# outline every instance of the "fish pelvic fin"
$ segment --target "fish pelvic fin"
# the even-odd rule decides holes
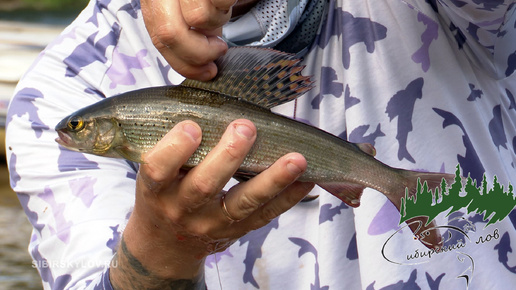
[[[267,48],[245,47],[231,47],[225,55],[219,58],[216,62],[218,69],[218,74],[212,81],[204,82],[187,79],[181,85],[183,86],[205,90],[239,98],[269,109],[278,105],[294,100],[313,88],[313,83],[309,77],[300,75],[305,66],[300,64],[300,59],[295,58],[295,55]]]
[[[348,205],[352,207],[358,207],[360,204],[360,199],[362,194],[365,187],[361,185],[354,183],[321,183],[323,184],[318,184],[319,186],[335,196],[344,202]]]
[[[396,206],[402,216],[401,222],[406,222],[406,223],[414,234],[415,238],[428,248],[433,249],[440,248],[444,242],[434,219],[424,215],[412,217],[407,219],[402,219],[405,215],[405,202],[417,199],[417,196],[419,183],[423,184],[426,183],[429,189],[433,190],[442,186],[443,178],[447,184],[451,184],[456,176],[452,174],[440,173],[430,173],[405,170],[401,170],[401,174],[405,177],[405,184],[389,194],[386,194],[387,198]]]
[[[372,144],[368,143],[355,143],[356,146],[362,151],[374,157],[375,155],[376,157],[376,150]]]

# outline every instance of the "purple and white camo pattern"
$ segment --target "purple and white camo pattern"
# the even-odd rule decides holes
[[[360,0],[331,0],[328,16],[306,59],[306,74],[313,74],[319,86],[297,101],[275,109],[279,112],[297,118],[354,142],[368,142],[375,145],[378,159],[393,166],[419,170],[453,172],[459,163],[463,173],[480,181],[484,173],[491,180],[496,175],[502,184],[516,183],[516,5],[513,0]],[[146,32],[137,0],[93,0],[79,17],[43,52],[20,82],[9,109],[7,133],[7,154],[12,184],[33,228],[29,251],[47,289],[109,289],[109,264],[133,206],[137,165],[129,162],[71,152],[57,147],[53,127],[65,115],[103,98],[144,87],[179,83],[184,79],[171,69],[153,46]],[[461,213],[436,218],[440,225],[458,223],[454,218],[462,217],[476,229],[469,233],[471,239],[459,251],[472,259],[460,259],[456,250],[435,255],[418,265],[397,264],[387,261],[380,250],[398,228],[399,214],[384,196],[373,190],[365,190],[360,208],[352,209],[317,187],[314,194],[321,194],[316,201],[300,204],[265,227],[246,235],[224,252],[207,258],[206,278],[209,289],[281,289],[466,289],[468,281],[470,289],[501,289],[516,284],[516,211],[502,221],[485,228],[481,216]],[[409,230],[403,230],[394,244],[394,253],[403,257],[414,254],[414,240]],[[477,244],[478,239],[496,231],[499,238]]]

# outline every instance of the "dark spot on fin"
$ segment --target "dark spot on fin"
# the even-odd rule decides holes
[[[375,156],[376,154],[376,150],[373,145],[372,145],[368,143],[356,143],[356,146],[362,151],[372,156]]]
[[[322,188],[329,192],[335,196],[340,199],[348,205],[352,207],[358,207],[360,204],[360,199],[363,191],[365,187],[361,185],[353,183],[325,183],[323,184],[317,184]]]
[[[203,82],[187,79],[181,85],[183,86],[205,90],[239,98],[266,108],[271,108],[295,99],[312,89],[313,83],[309,77],[300,75],[305,66],[299,64],[301,59],[296,59],[294,55],[267,48],[241,47],[234,47],[229,49],[227,53],[216,61],[219,71],[218,75],[212,80],[207,82]]]

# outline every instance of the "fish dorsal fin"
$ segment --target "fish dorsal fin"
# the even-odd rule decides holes
[[[299,64],[301,59],[296,59],[294,55],[266,48],[242,47],[234,47],[229,49],[227,53],[216,61],[218,68],[218,74],[212,81],[204,82],[187,79],[180,85],[188,87],[196,88],[219,93],[239,98],[266,108],[271,108],[297,98],[308,91],[313,87],[313,83],[309,77],[300,75],[305,66]]]

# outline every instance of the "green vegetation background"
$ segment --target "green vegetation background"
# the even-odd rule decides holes
[[[9,20],[33,22],[45,22],[51,24],[54,22],[58,24],[62,22],[68,22],[79,14],[81,10],[85,8],[89,1],[90,0],[0,0],[0,20]]]
[[[29,7],[33,7],[42,10],[58,10],[65,9],[69,10],[74,9],[80,9],[84,8],[87,4],[89,0],[18,0],[24,5]]]
[[[79,11],[85,7],[90,0],[0,0],[0,10],[5,11],[9,11],[13,12],[21,10],[35,10],[46,11],[69,10],[74,10]]]

